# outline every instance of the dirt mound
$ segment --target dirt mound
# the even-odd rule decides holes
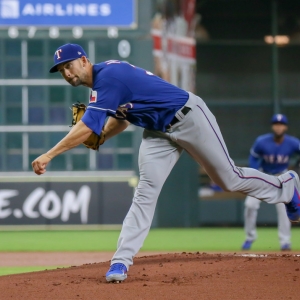
[[[184,253],[147,256],[135,258],[134,265],[130,268],[127,280],[120,284],[106,283],[105,274],[109,266],[109,262],[85,264],[81,266],[45,271],[14,275],[0,277],[0,299],[87,299],[91,300],[96,299],[173,299],[226,299],[300,299],[300,254],[224,254]]]

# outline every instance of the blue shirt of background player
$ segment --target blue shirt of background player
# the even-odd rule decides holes
[[[256,140],[250,151],[249,164],[250,168],[260,169],[264,172],[270,174],[277,174],[281,173],[288,168],[290,157],[294,154],[300,154],[300,141],[296,138],[292,136],[285,134],[282,142],[278,144],[274,140],[274,135],[271,133],[259,136]]]
[[[171,121],[176,113],[187,101],[189,96],[187,92],[161,79],[150,72],[132,65],[126,62],[112,60],[100,63],[93,66],[93,87],[90,102],[82,119],[85,124],[98,135],[101,131],[107,116],[128,120],[132,124],[151,130],[166,131],[166,127]]]

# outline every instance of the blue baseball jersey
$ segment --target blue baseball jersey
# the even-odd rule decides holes
[[[274,141],[274,135],[271,133],[259,136],[256,140],[250,151],[249,164],[250,168],[260,169],[264,172],[270,174],[277,174],[281,173],[287,169],[289,164],[290,157],[294,154],[300,154],[300,140],[295,137],[285,134],[282,143],[279,144]]]
[[[163,80],[159,77],[150,72],[123,61],[112,60],[93,65],[93,85],[88,106],[82,120],[88,127],[98,134],[100,133],[105,122],[106,116],[111,116],[115,118],[128,120],[132,124],[151,130],[165,131],[167,125],[169,125],[175,114],[187,101],[189,96],[187,92]]]

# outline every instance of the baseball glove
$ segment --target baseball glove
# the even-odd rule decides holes
[[[103,131],[99,135],[93,132],[92,133],[83,143],[86,147],[94,150],[98,150],[100,145],[102,145],[105,141],[105,135]],[[81,103],[76,103],[72,105],[72,110],[73,116],[72,123],[71,127],[77,124],[81,119],[85,112],[87,108],[85,104]]]

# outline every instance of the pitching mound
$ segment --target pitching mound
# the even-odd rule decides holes
[[[189,253],[184,252],[179,254],[168,254],[148,256],[135,258],[135,264],[130,268],[127,280],[120,284],[106,283],[105,274],[109,267],[109,262],[88,264],[80,266],[47,271],[5,276],[0,277],[0,299],[90,299],[143,299],[147,300],[160,299],[206,299],[240,299],[300,299],[300,254],[223,254]]]

